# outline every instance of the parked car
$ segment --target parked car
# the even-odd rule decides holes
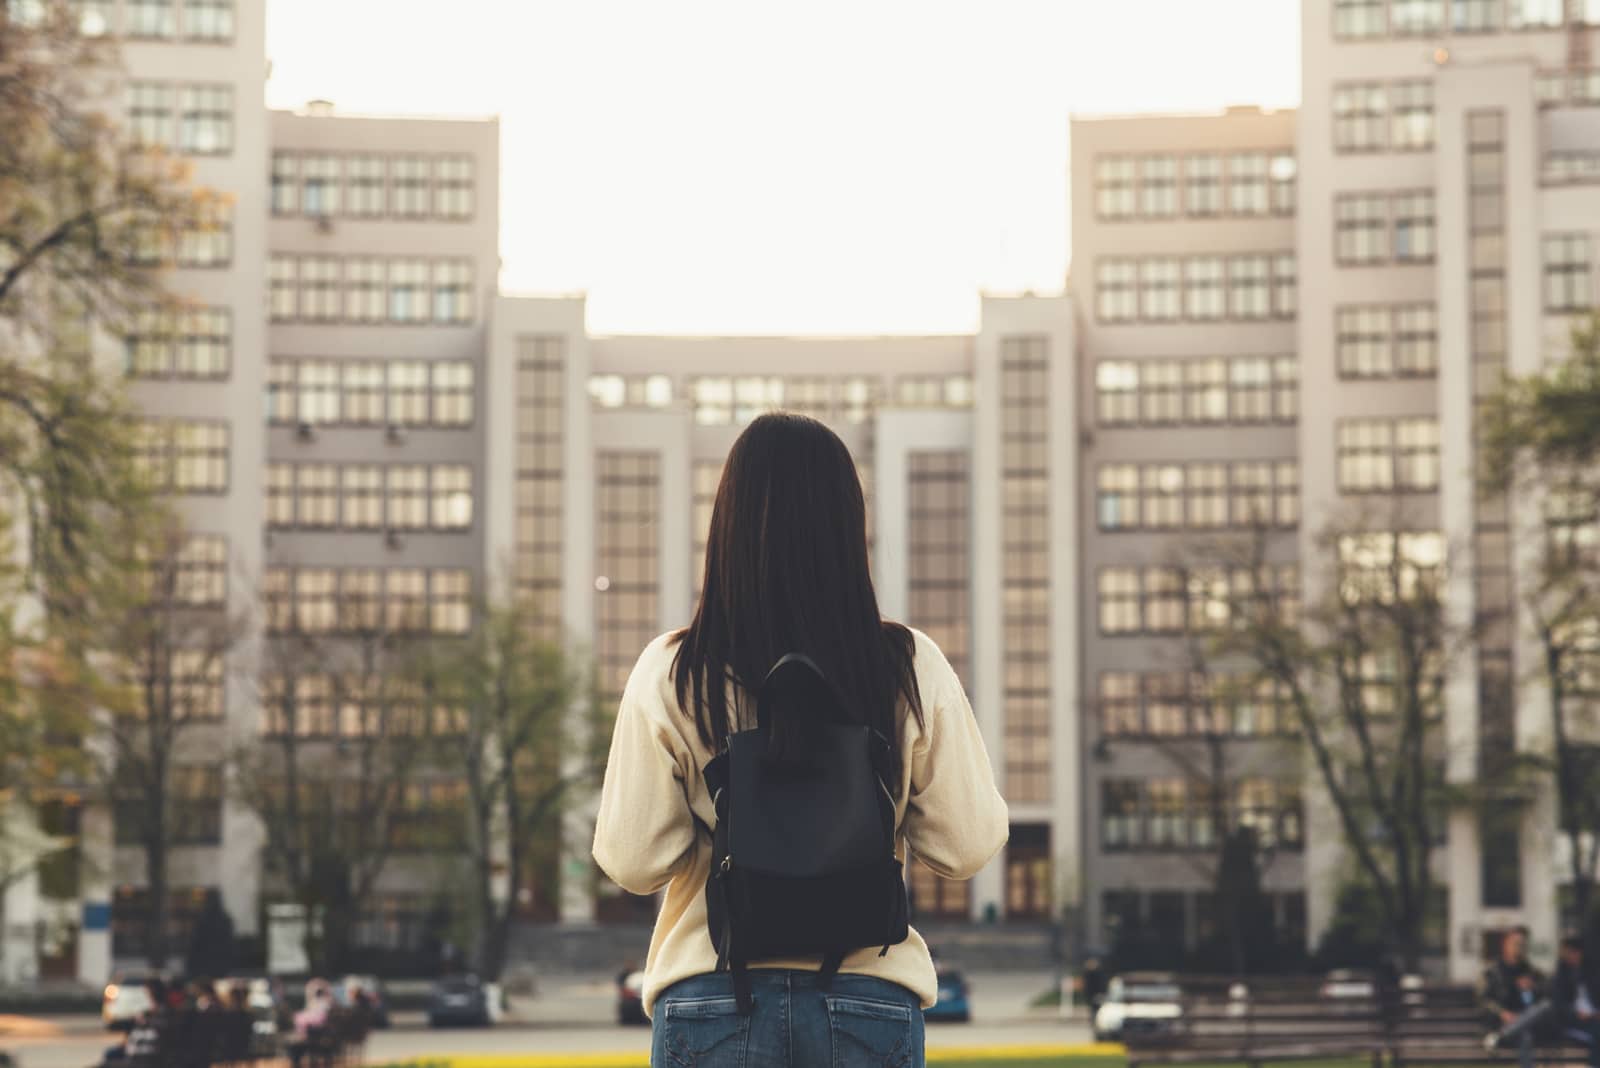
[[[1320,988],[1320,994],[1323,999],[1335,1001],[1344,1000],[1369,1000],[1375,997],[1377,993],[1376,977],[1372,973],[1351,969],[1337,969],[1329,972]]]
[[[443,978],[435,982],[430,992],[427,1011],[429,1026],[435,1028],[447,1026],[490,1026],[499,1012],[492,1001],[499,992],[482,983],[475,974],[462,974]]]
[[[642,990],[644,982],[644,971],[628,970],[619,974],[617,978],[617,1017],[619,1025],[648,1025],[649,1021],[642,1008]]]
[[[930,1022],[968,1022],[971,1017],[969,997],[970,987],[962,972],[953,967],[940,964],[936,966],[937,982],[937,999],[934,1005],[925,1011],[925,1019]]]
[[[336,1001],[342,1006],[348,1007],[352,1002],[355,991],[360,990],[368,997],[373,1012],[372,1025],[377,1028],[384,1029],[390,1028],[390,1017],[386,993],[382,983],[377,977],[368,975],[346,975],[334,987]]]
[[[101,1016],[107,1030],[129,1030],[140,1016],[151,1008],[151,1001],[142,976],[125,976],[108,984],[103,993]]]
[[[1183,1025],[1182,991],[1170,975],[1136,974],[1113,977],[1108,987],[1106,995],[1093,1017],[1093,1032],[1097,1041],[1120,1041],[1132,1035],[1150,1036],[1179,1033]]]

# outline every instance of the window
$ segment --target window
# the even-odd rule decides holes
[[[1396,262],[1416,263],[1431,262],[1435,255],[1435,221],[1434,194],[1430,191],[1397,195],[1394,202],[1394,255]]]
[[[1534,93],[1536,101],[1541,108],[1558,106],[1565,102],[1569,75],[1563,71],[1536,71],[1534,79]]]
[[[434,529],[456,531],[471,529],[474,508],[471,468],[466,465],[441,464],[433,466],[431,476],[432,511]]]
[[[1137,265],[1133,260],[1102,260],[1096,266],[1097,309],[1100,320],[1104,322],[1130,322],[1136,320],[1138,312]]]
[[[430,306],[430,264],[424,259],[394,259],[389,263],[389,320],[398,323],[425,323],[430,321],[432,310]]]
[[[227,379],[231,369],[231,345],[232,311],[226,307],[202,307],[185,307],[179,316],[176,356],[172,371],[175,377],[187,379]]]
[[[338,322],[343,315],[340,264],[333,256],[303,256],[299,263],[299,318],[304,321],[326,323]]]
[[[1229,311],[1232,318],[1240,320],[1262,320],[1273,316],[1272,299],[1271,259],[1265,255],[1232,256],[1229,260]]]
[[[195,225],[183,228],[178,235],[177,260],[178,266],[202,268],[225,267],[231,263],[233,252],[232,206],[221,202],[213,202],[205,205],[199,212]]]
[[[1203,217],[1220,215],[1222,211],[1222,159],[1215,155],[1195,155],[1187,158],[1185,165],[1186,188],[1185,193],[1187,213],[1191,215]]]
[[[746,424],[762,414],[783,407],[783,379],[777,376],[743,376],[735,379],[733,385],[734,408],[733,421],[737,424]]]
[[[379,631],[382,626],[382,572],[375,568],[352,568],[342,570],[339,576],[339,629],[346,632],[358,633]],[[341,718],[355,718],[359,715],[363,701],[363,680],[358,676],[347,676],[338,684]]]
[[[425,630],[429,620],[426,572],[410,568],[396,568],[385,571],[385,625],[389,630],[400,633],[419,632]]]
[[[1143,844],[1140,783],[1133,780],[1106,780],[1101,782],[1101,847],[1108,852],[1138,848]]]
[[[1101,361],[1096,367],[1097,419],[1102,425],[1135,424],[1139,418],[1139,366],[1131,361]]]
[[[474,209],[474,160],[467,156],[449,156],[438,160],[437,167],[436,209],[440,218],[451,220],[464,220],[472,217]]]
[[[1199,321],[1215,321],[1224,319],[1227,312],[1226,288],[1223,261],[1221,257],[1199,257],[1185,260],[1185,310],[1187,319]]]
[[[1178,633],[1184,630],[1187,612],[1186,579],[1183,570],[1167,567],[1146,568],[1143,574],[1143,603],[1145,630],[1149,633]]]
[[[1453,0],[1453,28],[1457,33],[1493,32],[1499,28],[1498,16],[1501,0]]]
[[[1107,635],[1136,633],[1141,629],[1140,611],[1139,572],[1132,568],[1106,568],[1098,575],[1098,612],[1101,631]]]
[[[1141,469],[1141,510],[1145,529],[1180,529],[1185,521],[1184,501],[1185,471],[1181,464],[1148,464]]]
[[[268,526],[274,528],[292,527],[295,522],[294,473],[293,465],[285,463],[269,463],[266,468],[265,489],[265,518]]]
[[[383,216],[386,209],[385,189],[386,185],[385,160],[380,156],[363,155],[349,157],[345,162],[345,209],[347,214],[354,217],[371,218]]]
[[[275,361],[268,364],[266,375],[266,412],[268,424],[276,425],[293,424],[297,418],[297,365],[291,362]]]
[[[134,459],[156,488],[181,493],[200,494],[225,493],[228,487],[229,425],[224,422],[184,420],[143,420]]]
[[[1225,423],[1229,415],[1228,374],[1226,362],[1220,358],[1188,361],[1184,367],[1186,402],[1186,416],[1188,421],[1198,423]]]
[[[303,528],[332,529],[339,523],[339,497],[338,470],[334,465],[325,463],[309,463],[296,466],[297,524]]]
[[[1155,259],[1142,261],[1140,265],[1140,293],[1142,318],[1148,321],[1177,321],[1181,314],[1180,271],[1179,263],[1176,259]]]
[[[1425,579],[1436,582],[1446,561],[1445,542],[1438,532],[1411,532],[1398,534],[1370,532],[1341,535],[1337,541],[1341,596],[1348,603],[1373,600],[1381,602],[1392,601],[1397,595],[1408,598],[1415,596]]]
[[[472,263],[463,259],[438,262],[434,268],[434,321],[440,323],[470,323],[473,319]]]
[[[1219,463],[1190,464],[1187,476],[1188,504],[1188,524],[1191,528],[1208,529],[1226,527],[1229,521],[1229,482],[1227,465]]]
[[[431,161],[425,156],[398,156],[391,161],[391,210],[393,215],[402,218],[416,219],[427,218],[431,213]]]
[[[179,130],[179,149],[193,155],[226,155],[232,152],[234,139],[234,91],[230,84],[184,86],[179,93],[181,118]]]
[[[1185,781],[1178,779],[1151,779],[1146,784],[1147,808],[1147,840],[1150,848],[1169,849],[1183,847],[1188,841],[1187,793]]]
[[[1335,86],[1333,100],[1335,149],[1342,152],[1360,152],[1381,150],[1384,146],[1384,124],[1386,120],[1387,100],[1385,88],[1377,83],[1356,83]]]
[[[124,89],[125,121],[127,136],[136,146],[165,147],[172,145],[174,135],[175,91],[172,86],[154,82],[130,81]]]
[[[1387,32],[1385,13],[1385,0],[1334,0],[1334,19],[1333,26],[1335,36],[1342,39],[1358,39],[1380,37]]]
[[[1143,422],[1150,424],[1176,424],[1184,419],[1183,365],[1176,361],[1146,361],[1140,371],[1142,382],[1141,405]]]
[[[1135,528],[1139,527],[1139,468],[1131,464],[1102,465],[1099,471],[1097,509],[1100,529],[1107,531]]]
[[[430,575],[431,623],[433,632],[439,634],[465,634],[471,627],[471,572],[462,569],[434,570]]]
[[[1247,216],[1267,214],[1269,210],[1268,175],[1269,165],[1266,153],[1252,153],[1232,154],[1229,164],[1229,205],[1231,214]]]
[[[436,362],[432,368],[433,398],[433,424],[442,427],[464,427],[473,424],[475,403],[474,386],[474,365],[465,361]]]
[[[1272,212],[1277,215],[1293,215],[1296,209],[1298,164],[1296,156],[1291,152],[1283,152],[1272,155],[1269,166],[1269,175],[1271,186],[1271,202]]]
[[[174,37],[176,30],[173,0],[125,0],[125,32],[131,38],[144,38],[161,39]]]
[[[1347,378],[1369,378],[1390,376],[1394,370],[1391,330],[1392,314],[1388,306],[1343,306],[1336,311],[1337,342],[1337,364],[1340,375]]]
[[[282,322],[295,320],[298,312],[298,260],[292,256],[275,254],[270,257],[268,267],[269,291],[269,312],[271,320]]]
[[[1273,465],[1267,462],[1242,462],[1233,465],[1230,473],[1229,522],[1238,527],[1264,526],[1274,523]]]
[[[1395,438],[1397,447],[1395,480],[1398,489],[1427,492],[1437,489],[1439,482],[1439,425],[1435,418],[1404,418],[1395,423]]]
[[[1396,82],[1390,89],[1390,145],[1397,150],[1428,150],[1433,148],[1435,137],[1434,100],[1433,82],[1425,80]]]
[[[227,594],[227,575],[228,543],[224,535],[199,534],[188,536],[176,555],[174,563],[174,598],[185,605],[205,607],[220,607],[225,603]]]
[[[321,154],[305,155],[301,162],[304,215],[315,218],[330,218],[339,211],[341,185],[340,162],[336,156]]]
[[[1274,398],[1274,410],[1277,420],[1281,422],[1292,422],[1297,419],[1299,403],[1298,359],[1292,355],[1274,357],[1273,366]]]
[[[384,525],[384,473],[382,467],[370,464],[347,465],[341,469],[342,498],[342,526],[350,530],[381,530]]]
[[[1443,32],[1446,24],[1445,15],[1446,0],[1390,0],[1391,31],[1398,36],[1424,36]]]
[[[1589,237],[1583,234],[1553,234],[1544,236],[1543,245],[1545,306],[1547,312],[1562,313],[1590,308],[1594,304]]]
[[[1589,69],[1572,73],[1570,79],[1571,103],[1575,105],[1591,105],[1600,104],[1600,69]]]
[[[1434,374],[1438,369],[1438,325],[1433,304],[1402,304],[1395,308],[1395,374]]]
[[[1378,194],[1349,194],[1336,197],[1336,259],[1340,264],[1349,265],[1375,264],[1385,262],[1388,257],[1388,222],[1386,198]]]
[[[298,383],[298,415],[301,422],[311,424],[337,424],[340,420],[339,367],[336,363],[324,361],[306,361],[299,364]]]
[[[1111,737],[1138,736],[1144,734],[1140,696],[1140,676],[1131,672],[1102,672],[1099,677],[1099,710],[1102,736]]]
[[[1350,493],[1392,490],[1394,482],[1393,459],[1393,425],[1388,420],[1347,420],[1337,427],[1338,478],[1340,491]]]
[[[184,36],[192,41],[224,42],[233,40],[235,29],[234,0],[185,0],[184,11]]]
[[[274,152],[272,159],[270,177],[270,201],[272,214],[278,216],[293,215],[299,211],[299,159],[294,154],[285,152]]]
[[[1297,263],[1295,252],[1275,254],[1273,258],[1273,306],[1274,316],[1279,319],[1293,319],[1297,316],[1298,286]]]
[[[346,291],[344,307],[347,321],[355,323],[380,323],[386,319],[386,273],[384,261],[373,257],[352,257],[345,260],[344,269]]]
[[[1563,27],[1565,20],[1564,6],[1567,0],[1507,0],[1507,27],[1511,29],[1546,29]]]
[[[1173,156],[1159,156],[1142,159],[1140,167],[1141,175],[1140,201],[1143,217],[1154,219],[1175,217],[1178,213],[1177,162]]]
[[[861,425],[872,418],[872,412],[877,411],[878,403],[883,398],[883,380],[876,377],[850,376],[838,385],[838,416],[851,424]]]
[[[427,470],[423,465],[391,465],[387,472],[387,526],[394,530],[425,530],[428,525],[428,503]]]
[[[113,0],[72,0],[71,7],[77,17],[79,31],[84,37],[93,38],[105,36],[112,31]],[[12,18],[17,21],[26,21],[18,17],[16,5],[12,5]]]
[[[385,398],[385,367],[379,361],[347,361],[342,366],[342,420],[346,425],[377,426],[383,425],[386,419]]]
[[[1229,387],[1232,418],[1237,423],[1265,423],[1273,420],[1273,374],[1272,359],[1265,357],[1234,358],[1229,364]]]
[[[1118,156],[1097,158],[1095,167],[1097,188],[1096,195],[1097,214],[1103,220],[1118,220],[1131,218],[1136,214],[1135,163],[1132,157]]]

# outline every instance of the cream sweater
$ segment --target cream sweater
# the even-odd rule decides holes
[[[691,812],[711,827],[716,817],[700,771],[713,755],[700,740],[692,718],[678,705],[670,670],[677,643],[665,634],[645,648],[628,681],[619,709],[601,796],[593,851],[600,868],[624,889],[641,896],[665,889],[645,966],[644,1009],[649,1013],[658,994],[680,979],[714,972],[717,959],[707,929],[704,886],[711,865],[711,841],[697,828]],[[982,737],[959,680],[934,641],[915,631],[915,672],[924,711],[924,725],[901,709],[902,774],[895,817],[901,857],[907,845],[930,869],[948,878],[969,879],[997,853],[1008,837],[1008,810],[997,790]],[[880,958],[878,947],[858,951],[845,959],[840,971],[883,978],[909,988],[929,1007],[936,999],[936,980],[927,944],[913,928],[907,939]],[[760,967],[818,969],[818,960],[760,961]]]

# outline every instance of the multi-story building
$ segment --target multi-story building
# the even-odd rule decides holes
[[[514,559],[517,586],[548,607],[550,622],[590,640],[606,698],[615,701],[640,650],[655,634],[687,623],[697,595],[711,504],[727,451],[746,422],[778,407],[814,415],[835,427],[855,455],[868,499],[877,594],[885,612],[922,628],[939,641],[966,682],[1012,808],[1012,837],[1006,854],[967,888],[913,865],[912,889],[923,917],[1049,919],[1066,888],[1058,877],[1074,868],[1078,844],[1074,663],[1076,519],[1072,443],[1074,325],[1063,297],[986,300],[982,327],[976,336],[819,338],[589,336],[580,299],[500,299],[494,311],[489,366],[488,552]],[[630,900],[595,873],[588,859],[592,814],[577,809],[567,819],[559,906],[548,913],[568,923],[648,920],[651,903]]]
[[[1082,650],[1079,685],[1086,756],[1082,763],[1084,928],[1093,944],[1112,948],[1144,933],[1172,964],[1218,935],[1217,866],[1223,833],[1214,823],[1218,808],[1257,830],[1264,880],[1280,930],[1303,943],[1306,929],[1299,768],[1286,756],[1291,718],[1268,691],[1244,701],[1216,699],[1237,689],[1205,647],[1229,577],[1210,573],[1213,542],[1265,534],[1274,571],[1287,587],[1295,584],[1300,487],[1296,440],[1300,393],[1295,331],[1297,293],[1295,115],[1240,107],[1223,115],[1088,119],[1072,124],[1072,248],[1079,329],[1077,426],[1082,598],[1072,621]]]
[[[1478,404],[1499,387],[1502,375],[1534,373],[1566,349],[1569,314],[1596,303],[1592,262],[1600,214],[1600,71],[1592,60],[1600,3],[1582,0],[1303,0],[1303,93],[1298,136],[1301,182],[1298,240],[1302,286],[1298,341],[1303,393],[1299,448],[1304,497],[1301,544],[1308,557],[1317,531],[1381,494],[1402,499],[1414,551],[1452,559],[1447,603],[1459,628],[1475,627],[1475,647],[1455,664],[1447,692],[1447,776],[1461,786],[1491,778],[1514,752],[1540,745],[1549,712],[1522,613],[1537,537],[1520,537],[1515,517],[1540,516],[1539,502],[1476,488],[1473,476]],[[1450,971],[1459,978],[1472,974],[1487,935],[1512,921],[1531,924],[1537,947],[1553,944],[1558,884],[1549,797],[1515,797],[1452,811],[1438,863]],[[1313,806],[1307,835],[1319,845],[1307,859],[1313,929],[1328,921],[1343,859],[1325,806]],[[1329,572],[1307,568],[1306,596],[1318,597]]]
[[[945,884],[914,864],[911,882],[922,920],[1062,921],[1091,945],[1135,925],[1175,950],[1201,946],[1212,922],[1209,799],[1216,794],[1274,847],[1264,878],[1279,929],[1316,940],[1346,869],[1338,831],[1284,749],[1285,710],[1271,691],[1219,713],[1204,689],[1231,667],[1194,661],[1228,578],[1195,570],[1190,553],[1216,536],[1263,531],[1282,592],[1319,597],[1314,536],[1348,505],[1399,492],[1425,545],[1475,564],[1452,569],[1451,606],[1486,636],[1451,688],[1449,773],[1467,783],[1494,757],[1536,743],[1541,712],[1514,612],[1524,553],[1508,527],[1517,503],[1472,491],[1473,403],[1506,370],[1531,371],[1562,348],[1567,316],[1596,302],[1593,250],[1600,236],[1600,79],[1589,57],[1599,0],[1303,0],[1305,97],[1301,111],[1086,120],[1072,124],[1073,296],[986,298],[975,334],[943,337],[709,338],[590,335],[582,299],[497,296],[498,124],[266,111],[262,0],[82,0],[86,30],[120,37],[127,76],[122,112],[131,134],[193,159],[198,180],[232,194],[222,226],[173,239],[181,317],[145,316],[126,349],[133,392],[152,423],[146,460],[165,476],[196,536],[190,566],[216,606],[267,609],[215,689],[216,725],[181,759],[186,836],[173,857],[178,937],[200,889],[219,888],[239,930],[253,934],[276,887],[262,873],[260,828],[227,787],[224,747],[276,729],[261,705],[283,621],[359,643],[362,618],[448,635],[470,625],[473,597],[507,579],[541,605],[546,627],[591,649],[610,698],[651,636],[687,621],[695,601],[713,492],[730,442],[756,413],[781,406],[827,419],[855,453],[869,500],[875,580],[883,610],[933,634],[964,678],[1013,816],[1010,845],[971,885]],[[1469,972],[1483,932],[1517,918],[1548,940],[1556,913],[1548,796],[1505,809],[1453,813],[1439,861],[1452,971]],[[82,900],[43,914],[8,890],[6,915],[75,925],[77,972],[92,980],[139,953],[143,863],[108,807],[84,810]],[[638,922],[651,907],[608,888],[588,860],[593,811],[578,804],[565,815],[556,880],[538,880],[524,916],[571,927]],[[441,866],[403,855],[386,874],[377,905],[398,930],[435,888]],[[449,807],[456,784],[439,781],[418,802]]]

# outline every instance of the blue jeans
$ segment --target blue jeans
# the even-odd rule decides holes
[[[924,1021],[920,1000],[907,989],[885,980],[858,975],[838,974],[822,988],[812,971],[754,970],[749,973],[754,1008],[749,1016],[739,1015],[728,974],[702,975],[683,980],[663,991],[654,1004],[651,1068],[870,1068],[924,1068]]]

